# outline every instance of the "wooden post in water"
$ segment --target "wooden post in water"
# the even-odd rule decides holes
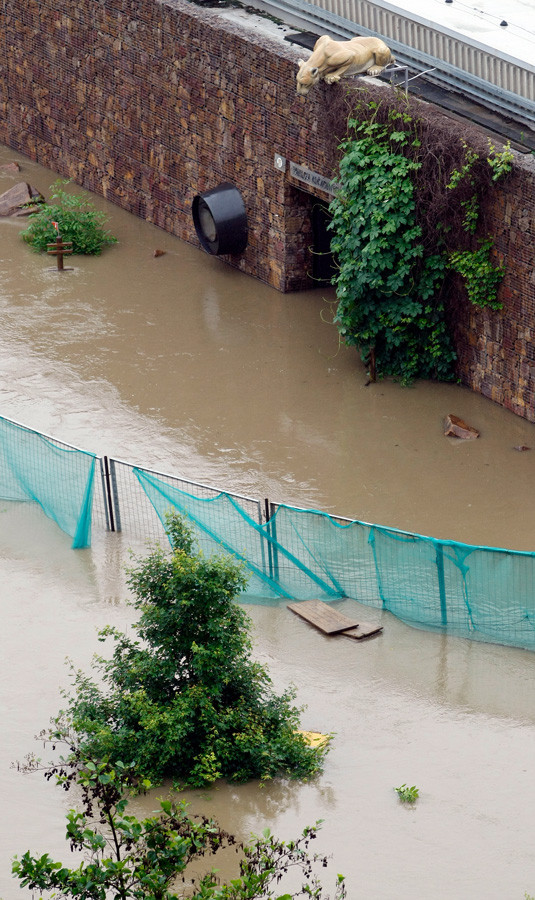
[[[72,253],[72,242],[63,242],[59,234],[55,242],[51,244],[47,244],[47,253],[50,255],[55,255],[57,259],[57,271],[64,271],[64,264],[63,260],[64,256]]]
[[[53,225],[57,233],[56,242],[47,244],[47,253],[50,255],[55,255],[57,259],[57,271],[64,271],[64,265],[63,260],[64,256],[72,253],[72,241],[64,242],[62,240],[57,223],[53,221]]]

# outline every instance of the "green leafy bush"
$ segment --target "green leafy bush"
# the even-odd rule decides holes
[[[55,776],[57,783],[67,790],[74,786],[81,797],[83,812],[72,808],[67,815],[66,838],[72,851],[82,851],[83,859],[72,868],[54,860],[46,853],[36,857],[28,851],[13,860],[12,871],[22,886],[32,890],[53,892],[52,897],[71,897],[77,900],[106,900],[111,897],[121,900],[177,900],[186,896],[192,900],[290,900],[296,896],[324,898],[323,889],[314,871],[314,865],[327,866],[327,857],[309,852],[308,845],[316,836],[320,823],[306,828],[297,840],[286,842],[274,838],[268,830],[245,846],[206,817],[190,817],[184,803],[161,801],[159,812],[142,819],[128,812],[128,795],[132,790],[149,789],[150,782],[140,783],[136,769],[118,762],[114,766],[107,761],[94,762],[71,747],[70,762],[66,765],[43,767],[47,778]],[[182,885],[177,894],[173,888],[192,860],[215,854],[219,849],[234,846],[241,855],[239,875],[223,885],[213,870],[198,879],[189,879],[186,893]],[[280,894],[280,881],[290,868],[295,868],[304,879],[299,894]],[[347,896],[343,877],[338,875],[333,900],[342,900]],[[38,760],[24,767],[29,770],[40,768]]]
[[[113,628],[103,629],[100,639],[112,638],[116,645],[110,659],[98,658],[95,664],[104,686],[81,672],[75,673],[75,690],[67,710],[56,720],[57,736],[72,725],[82,748],[94,758],[134,762],[143,775],[156,782],[167,776],[193,786],[207,785],[220,778],[238,781],[269,778],[282,773],[294,778],[310,778],[320,771],[326,746],[312,748],[298,731],[300,710],[293,705],[295,694],[291,689],[277,696],[265,667],[252,660],[248,616],[235,600],[247,582],[242,568],[234,558],[220,555],[208,558],[194,552],[191,530],[178,515],[169,517],[169,534],[173,549],[169,554],[157,547],[128,575],[134,604],[141,614],[135,629],[141,640],[134,640]]]
[[[398,795],[400,801],[404,803],[415,803],[419,796],[419,789],[414,785],[409,787],[405,783],[400,786],[394,789]]]
[[[116,243],[117,239],[104,227],[107,220],[106,213],[96,210],[91,201],[78,195],[68,194],[62,188],[70,182],[59,180],[51,186],[51,204],[40,205],[39,209],[29,217],[28,227],[21,232],[21,237],[37,252],[47,250],[47,245],[54,242],[58,235],[53,223],[57,223],[59,232],[63,241],[72,243],[72,253],[79,254],[99,255],[104,247]]]

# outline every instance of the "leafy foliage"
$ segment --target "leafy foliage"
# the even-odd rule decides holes
[[[502,309],[502,303],[498,299],[498,288],[505,274],[505,268],[492,263],[493,239],[489,238],[477,240],[478,247],[454,250],[450,249],[448,255],[448,267],[463,277],[470,303],[482,308],[487,307],[496,310]],[[479,161],[478,155],[462,140],[465,158],[460,168],[452,171],[447,188],[452,191],[467,185],[472,192],[470,196],[459,201],[465,215],[462,224],[464,231],[472,236],[476,233],[479,217],[478,183],[474,170]],[[489,154],[486,159],[493,183],[511,172],[513,157],[507,143],[502,151],[497,151],[494,145],[488,140]]]
[[[81,672],[75,673],[75,690],[65,714],[60,714],[55,725],[58,738],[71,723],[84,750],[95,758],[132,761],[144,775],[156,782],[167,776],[193,786],[209,785],[219,778],[240,781],[269,778],[282,773],[294,778],[310,778],[320,771],[326,747],[311,747],[298,731],[300,710],[292,704],[296,696],[291,689],[277,696],[265,667],[252,660],[248,617],[234,600],[247,583],[241,566],[232,557],[218,556],[207,558],[193,551],[192,531],[176,514],[168,522],[173,551],[166,554],[158,547],[129,574],[129,583],[140,618],[135,628],[141,640],[135,640],[111,627],[100,632],[101,641],[109,637],[116,643],[110,659],[97,658],[95,664],[104,686]]]
[[[418,799],[419,795],[419,789],[414,785],[410,787],[404,783],[400,787],[394,788],[394,789],[398,795],[400,801],[404,803],[414,803]]]
[[[497,310],[502,308],[502,304],[497,298],[497,289],[505,274],[505,268],[494,266],[490,258],[493,243],[491,238],[480,242],[479,250],[452,252],[449,257],[449,264],[452,269],[460,274],[464,279],[469,299],[472,304],[482,307],[488,307]]]
[[[497,291],[505,269],[492,265],[492,240],[475,237],[480,226],[480,199],[486,188],[511,170],[513,157],[508,145],[500,152],[490,143],[486,158],[462,140],[459,145],[431,147],[429,125],[415,115],[408,99],[400,96],[393,102],[360,100],[348,121],[348,135],[339,147],[342,153],[337,180],[341,187],[331,204],[333,240],[330,245],[339,266],[334,278],[338,303],[335,321],[346,344],[357,346],[365,358],[369,356],[380,375],[392,375],[406,384],[419,377],[449,380],[454,376],[455,354],[446,321],[445,280],[451,270],[463,275],[470,301],[498,309]]]
[[[510,142],[506,143],[502,151],[497,151],[496,148],[488,138],[489,154],[487,158],[487,162],[492,171],[492,180],[497,181],[501,178],[509,174],[512,170],[514,158],[510,148]]]
[[[334,279],[337,291],[338,307],[335,320],[346,343],[374,350],[378,369],[384,375],[393,375],[407,383],[418,377],[434,377],[446,380],[451,376],[451,364],[455,357],[445,326],[443,304],[437,295],[444,276],[445,261],[439,253],[425,255],[421,227],[417,222],[412,174],[421,165],[406,149],[420,146],[410,116],[392,108],[387,122],[350,119],[348,128],[354,133],[340,146],[344,154],[340,164],[341,189],[331,204],[333,238],[331,248],[338,262],[339,270]]]
[[[67,194],[63,187],[69,183],[60,179],[51,186],[51,199],[55,203],[40,206],[39,210],[29,217],[29,225],[20,235],[35,251],[46,251],[47,245],[56,241],[57,233],[53,223],[56,222],[63,241],[72,241],[72,253],[81,254],[99,255],[104,247],[116,243],[117,239],[104,227],[107,220],[106,214],[95,209],[91,201],[78,195]]]
[[[260,837],[255,837],[245,846],[206,817],[191,818],[184,803],[161,801],[158,813],[141,819],[128,812],[128,795],[132,790],[149,789],[150,781],[141,782],[134,767],[87,759],[74,742],[70,749],[68,763],[44,767],[46,778],[55,777],[58,784],[67,790],[74,786],[81,795],[82,811],[68,810],[66,836],[72,851],[83,851],[83,860],[72,868],[55,861],[47,853],[35,857],[28,851],[13,860],[12,870],[22,886],[41,891],[54,891],[53,896],[73,897],[79,900],[105,900],[112,896],[119,900],[176,900],[187,895],[191,900],[252,900],[260,898],[284,900],[299,896],[321,899],[325,896],[313,864],[327,865],[327,857],[309,853],[309,843],[316,838],[320,823],[306,828],[298,840],[287,842],[276,840],[268,830]],[[239,876],[222,885],[213,870],[196,881],[183,874],[192,860],[216,853],[221,848],[233,846],[242,854]],[[299,893],[280,895],[277,885],[291,868],[296,868],[304,880]],[[343,900],[346,894],[343,876],[338,876],[333,900]],[[187,886],[176,893],[174,889],[180,875]],[[27,769],[41,768],[38,759],[28,763]]]

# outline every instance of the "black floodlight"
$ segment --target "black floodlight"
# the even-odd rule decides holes
[[[215,255],[221,255],[226,254],[237,255],[243,252],[247,244],[247,217],[245,207],[240,192],[232,183],[224,183],[209,191],[194,196],[192,207],[192,214],[196,233],[203,248],[209,253]]]

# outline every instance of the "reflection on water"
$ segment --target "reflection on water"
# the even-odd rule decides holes
[[[121,242],[96,259],[73,258],[74,272],[58,275],[19,241],[21,223],[0,219],[0,413],[81,447],[244,493],[471,543],[534,549],[535,509],[528,490],[535,464],[535,427],[456,385],[418,384],[408,390],[387,381],[366,388],[364,371],[354,352],[339,346],[335,329],[325,321],[331,293],[319,291],[285,297],[96,198]],[[333,870],[348,874],[353,898],[512,898],[535,892],[535,865],[531,817],[535,794],[528,765],[535,749],[533,654],[413,630],[387,614],[351,603],[344,610],[385,625],[382,636],[362,644],[320,635],[280,605],[250,607],[256,656],[268,666],[278,691],[293,681],[305,710],[303,727],[336,733],[323,778],[306,786],[277,780],[262,787],[224,785],[188,795],[194,808],[213,814],[243,837],[268,825],[287,838],[318,818],[325,818],[320,848],[334,853]],[[129,535],[95,535],[91,551],[71,552],[68,539],[31,506],[0,503],[0,555],[3,631],[0,699],[4,726],[0,773],[5,825],[0,834],[0,894],[7,899],[17,891],[9,876],[9,858],[28,847],[65,858],[62,813],[70,800],[39,778],[18,776],[8,765],[34,748],[31,738],[61,706],[60,687],[69,685],[65,656],[86,670],[97,649],[96,628],[108,623],[129,629],[131,621],[123,568],[128,562]],[[479,441],[464,443],[443,437],[442,420],[447,413],[458,414],[482,431]],[[27,180],[45,193],[55,176],[21,158],[20,176],[0,172],[0,192],[16,180]],[[422,797],[413,811],[400,807],[392,788],[404,782],[419,785]],[[0,162],[18,157],[0,147]],[[154,806],[156,792],[139,806]],[[532,446],[534,452],[516,452],[518,445]],[[155,247],[167,252],[154,259]]]

